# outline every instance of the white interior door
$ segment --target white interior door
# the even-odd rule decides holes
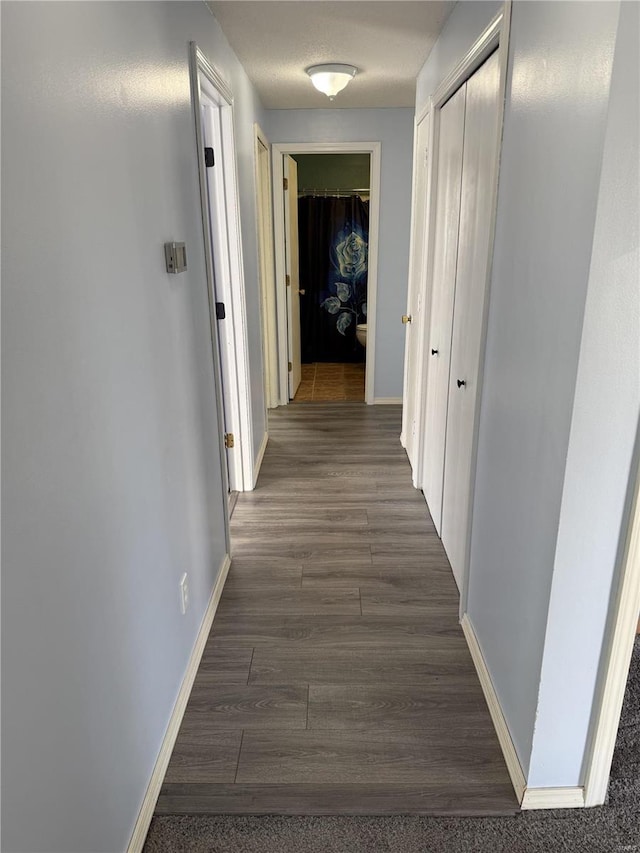
[[[289,155],[283,155],[285,184],[284,194],[285,226],[285,255],[287,282],[287,305],[289,372],[289,398],[293,399],[301,380],[301,338],[300,313],[299,268],[298,225],[298,197],[297,162]]]
[[[424,467],[422,481],[423,489],[436,529],[440,534],[442,517],[442,497],[447,421],[451,343],[456,276],[465,115],[465,86],[463,85],[440,110],[438,139],[435,216],[436,220],[432,279],[433,283],[430,325],[426,354],[428,367],[424,426],[425,434]]]
[[[491,247],[491,211],[496,175],[496,151],[499,109],[499,61],[497,52],[489,57],[467,82],[463,163],[458,248],[447,423],[441,536],[459,588],[462,584],[467,555],[468,527],[472,493],[473,444],[484,319],[487,272]]]
[[[423,328],[423,279],[427,200],[427,151],[430,120],[427,114],[416,127],[414,168],[415,180],[412,217],[410,275],[407,314],[411,316],[411,321],[406,327],[405,362],[405,377],[403,407],[403,432],[406,451],[414,473],[416,468],[416,415],[419,405],[422,380],[422,365],[420,357]]]
[[[224,204],[224,186],[220,158],[218,158],[218,165],[207,168],[206,177],[212,256],[214,295],[216,306],[223,305],[224,320],[216,314],[217,334],[223,407],[223,416],[225,437],[233,433],[234,416],[233,373],[231,355],[233,344],[233,324],[230,304],[224,289],[223,282],[230,280],[231,275],[226,253],[223,249],[228,243],[226,212]],[[222,144],[219,111],[215,106],[209,103],[205,96],[201,109],[203,137],[205,145],[219,153],[222,149]],[[234,467],[230,456],[233,452],[225,439],[225,454],[228,489],[233,490],[238,489]]]

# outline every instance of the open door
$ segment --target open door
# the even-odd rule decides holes
[[[223,252],[219,251],[219,247],[225,245],[227,240],[227,225],[224,207],[220,202],[223,197],[224,191],[220,185],[222,179],[220,162],[216,170],[212,159],[206,163],[206,192],[209,216],[207,217],[212,249],[212,261],[213,295],[215,303],[215,315],[218,332],[215,338],[218,350],[219,380],[222,393],[225,455],[228,492],[236,489],[233,461],[230,457],[230,448],[234,447],[233,428],[233,417],[234,405],[231,392],[231,377],[233,373],[231,358],[233,343],[233,328],[226,314],[225,294],[221,284],[229,274],[226,267]],[[209,102],[205,92],[201,96],[201,123],[206,151],[222,151],[221,131],[218,110]]]
[[[301,339],[300,316],[299,265],[298,234],[298,196],[297,163],[291,156],[283,154],[285,230],[285,255],[287,302],[289,399],[293,399],[301,380]]]

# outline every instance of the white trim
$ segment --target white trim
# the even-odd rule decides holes
[[[373,398],[372,403],[374,405],[397,405],[403,403],[403,397],[379,397],[377,398]]]
[[[422,270],[417,274],[421,305],[421,315],[422,327],[419,338],[419,346],[415,356],[423,362],[420,372],[420,385],[416,384],[414,393],[419,396],[414,405],[414,434],[412,482],[415,488],[421,489],[424,481],[425,447],[424,425],[426,414],[426,387],[428,370],[424,364],[431,320],[431,311],[434,249],[436,228],[437,156],[435,156],[439,129],[439,112],[437,115],[432,97],[428,100],[426,120],[429,122],[427,147],[428,151],[426,185],[426,204],[425,219],[426,239],[424,243],[422,255]]]
[[[479,427],[483,388],[485,357],[495,238],[502,143],[504,128],[504,109],[506,99],[511,13],[511,0],[505,0],[502,10],[475,46],[474,60],[477,64],[474,70],[486,59],[497,46],[500,72],[498,112],[498,129],[496,134],[494,158],[495,176],[490,212],[490,230],[488,240],[489,248],[485,273],[485,289],[477,382],[478,392],[475,402],[474,424],[469,483],[470,498],[465,547],[466,559],[463,568],[463,580],[460,604],[460,616],[467,611],[470,576],[470,562],[473,515],[473,498],[475,489]]]
[[[585,804],[583,787],[545,787],[540,788],[526,788],[521,804],[521,810],[544,809],[582,808]]]
[[[583,787],[568,787],[528,788],[523,770],[505,717],[471,621],[467,613],[461,618],[461,625],[487,704],[516,796],[522,810],[543,809],[578,808],[585,806],[585,796]]]
[[[586,754],[584,786],[586,806],[595,806],[605,803],[613,755],[640,612],[640,468],[636,473],[624,552],[617,588],[612,596],[608,628],[603,653],[600,678],[594,704],[593,727]]]
[[[201,116],[202,100],[206,99],[218,111],[221,151],[215,153],[221,163],[220,180],[219,209],[225,220],[226,237],[222,251],[218,246],[218,255],[228,272],[217,285],[222,293],[227,312],[227,336],[224,343],[229,375],[225,377],[225,391],[230,404],[224,408],[225,422],[223,429],[234,433],[236,440],[234,451],[227,455],[231,490],[244,491],[253,489],[253,429],[251,411],[247,318],[234,126],[233,99],[230,88],[193,41],[190,45],[190,66],[192,97],[195,119],[198,171],[212,333],[214,344],[218,339],[217,322],[215,318],[215,286],[213,269],[207,171],[204,162],[204,134]],[[216,345],[213,346],[217,370],[221,370]]]
[[[422,469],[419,463],[422,450],[422,403],[421,390],[424,384],[425,350],[427,337],[424,317],[429,316],[430,298],[427,275],[427,251],[430,247],[430,241],[424,239],[424,231],[436,227],[431,212],[432,197],[431,190],[432,175],[429,165],[433,131],[433,108],[430,100],[415,125],[414,138],[412,195],[407,313],[415,318],[405,337],[405,346],[403,388],[403,411],[401,441],[407,452],[412,468],[412,481],[415,488],[421,488]],[[422,123],[426,121],[426,151],[418,146],[423,140]],[[419,175],[425,177],[422,192],[418,193]],[[418,231],[419,219],[422,218],[422,228]],[[420,211],[424,204],[424,216],[420,217]],[[412,372],[413,382],[408,381]],[[412,353],[415,360],[410,362]]]
[[[204,73],[217,91],[228,105],[233,104],[233,93],[228,83],[219,71],[209,61],[207,57],[200,49],[195,42],[189,42],[191,65],[196,67]]]
[[[508,29],[505,33],[505,23],[509,24],[511,2],[507,0],[504,4],[502,9],[474,43],[467,53],[440,84],[433,96],[433,104],[437,110],[441,107],[479,67],[498,46],[507,40]]]
[[[223,559],[214,587],[191,653],[175,704],[170,717],[165,733],[126,853],[142,853],[143,848],[158,798],[195,678],[208,637],[231,563],[228,553]]]
[[[427,102],[423,107],[420,112],[415,114],[415,124],[418,125],[428,116],[432,109],[432,100],[430,97]]]
[[[369,263],[367,289],[367,330],[365,403],[374,404],[376,323],[380,203],[381,159],[381,142],[328,142],[324,143],[272,143],[273,196],[277,311],[279,351],[279,404],[284,405],[289,404],[288,391],[287,313],[286,308],[284,208],[283,190],[283,154],[318,153],[365,153],[370,155],[369,250]]]
[[[268,433],[269,432],[265,431],[264,436],[257,454],[254,466],[253,477],[254,487],[257,482],[260,470],[268,442]]]
[[[503,712],[488,669],[472,624],[467,614],[462,617],[461,624],[469,649],[488,707],[518,802],[522,802],[526,787],[526,780]]]
[[[254,123],[254,162],[257,214],[256,218],[260,281],[264,370],[265,382],[265,419],[267,416],[267,409],[277,407],[279,398],[276,299],[272,195],[271,145],[259,124]],[[261,146],[266,152],[266,175],[262,175],[260,153]],[[262,181],[266,181],[267,201],[264,205]]]
[[[417,207],[417,176],[420,165],[418,157],[418,140],[419,136],[417,119],[414,115],[413,134],[412,165],[412,180],[411,203],[408,283],[407,304],[407,314],[412,315],[413,294],[415,275],[413,259],[415,254],[415,246],[417,237],[415,224]],[[411,440],[414,444],[413,433],[408,433],[408,426],[414,426],[407,423],[408,407],[408,401],[414,397],[408,395],[409,355],[410,351],[409,342],[409,336],[405,334],[404,355],[403,386],[403,407],[400,440],[401,445],[408,451],[408,435],[411,434]],[[419,386],[415,382],[411,394],[415,395]]]

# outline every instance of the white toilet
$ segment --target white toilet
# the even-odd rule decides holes
[[[358,341],[362,346],[366,348],[367,338],[367,323],[356,325],[356,337]]]

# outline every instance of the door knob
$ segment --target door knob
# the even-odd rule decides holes
[[[306,295],[306,290],[304,289],[299,289],[298,291],[299,295],[303,296]]]
[[[402,322],[403,324],[407,324],[412,322],[412,318],[411,315],[403,315],[402,318]]]
[[[432,355],[437,355],[439,351],[437,350],[439,349],[433,349],[432,347],[431,352]]]
[[[464,386],[466,386],[466,382],[467,381],[458,379],[457,382],[458,389]]]

